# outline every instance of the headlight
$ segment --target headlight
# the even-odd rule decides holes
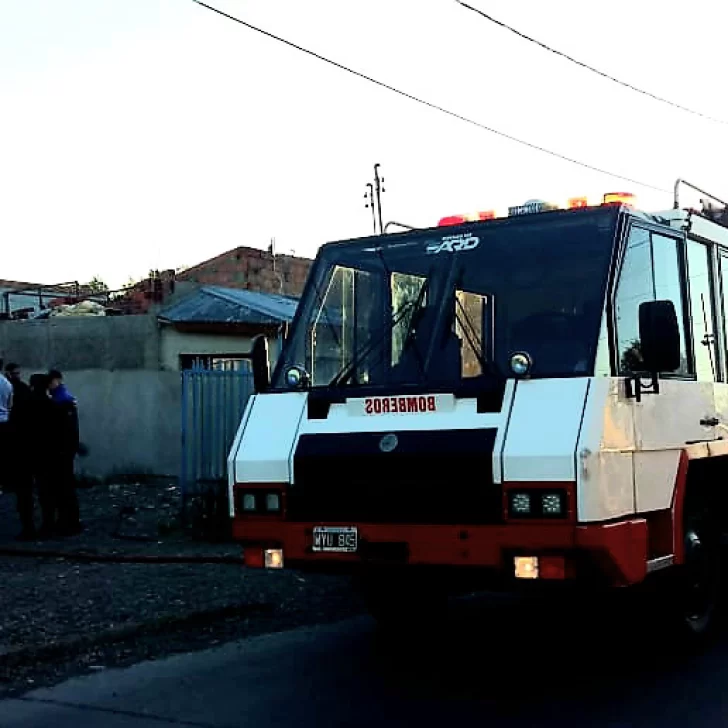
[[[268,493],[266,497],[266,507],[267,511],[276,512],[280,510],[280,496],[276,493]]]
[[[256,498],[255,494],[250,493],[246,493],[243,495],[242,502],[243,510],[248,512],[256,510]]]
[[[531,497],[529,493],[517,492],[510,493],[510,510],[512,515],[530,515],[531,511]]]
[[[564,499],[560,493],[545,493],[541,495],[541,510],[544,516],[559,516],[564,515],[565,506]]]
[[[516,352],[510,358],[509,364],[513,374],[520,377],[528,375],[532,366],[532,360],[529,354],[522,352]]]
[[[294,366],[288,369],[285,374],[285,380],[288,387],[292,389],[297,389],[306,385],[308,381],[308,373],[302,367]]]
[[[562,519],[568,517],[568,498],[566,490],[556,489],[525,489],[508,491],[508,510],[507,517],[514,519]]]

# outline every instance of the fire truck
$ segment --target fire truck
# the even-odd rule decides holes
[[[594,204],[580,197],[558,206],[535,199],[499,215],[492,212],[443,218],[438,226],[326,244],[319,251],[281,354],[271,374],[265,338],[256,339],[252,352],[255,393],[248,403],[229,456],[229,500],[234,536],[242,543],[246,567],[342,571],[353,576],[378,620],[415,620],[457,590],[621,589],[659,582],[658,610],[690,641],[712,635],[720,621],[728,455],[728,205],[684,181],[676,181],[673,208],[656,214],[640,211],[629,193],[608,194]],[[700,203],[681,205],[687,189]]]

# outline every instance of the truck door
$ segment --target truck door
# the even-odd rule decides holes
[[[716,427],[718,437],[728,441],[728,382],[728,372],[726,366],[728,362],[728,337],[726,333],[725,323],[728,319],[728,250],[720,249],[717,258],[717,278],[715,287],[716,295],[716,309],[722,313],[723,326],[718,328],[717,347],[722,353],[721,359],[723,363],[721,381],[715,385],[716,417],[719,421]]]
[[[635,510],[641,512],[669,508],[681,451],[690,442],[714,440],[717,436],[716,427],[708,424],[715,416],[714,382],[719,375],[715,331],[714,301],[708,254],[704,246],[696,247],[677,233],[632,225],[620,270],[614,303],[618,370],[623,376],[640,370],[638,312],[640,303],[651,300],[672,300],[678,313],[681,337],[681,365],[678,371],[660,377],[660,394],[644,393],[640,402],[629,400],[634,430],[634,470]]]

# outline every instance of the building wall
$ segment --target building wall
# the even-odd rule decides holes
[[[154,316],[128,316],[90,318],[61,318],[44,321],[0,321],[0,356],[21,366],[26,381],[30,374],[56,367],[62,370],[69,389],[78,400],[82,441],[89,447],[89,456],[77,459],[77,471],[84,476],[106,479],[122,474],[179,477],[181,462],[181,377],[179,370],[179,354],[249,353],[251,337],[180,333],[167,327],[160,328]],[[277,356],[277,344],[271,340],[271,357]]]
[[[252,347],[253,337],[244,335],[228,335],[180,332],[171,327],[164,327],[161,332],[161,360],[162,368],[167,371],[180,370],[180,355],[199,355],[232,354],[249,355]],[[275,337],[269,337],[269,352],[272,368],[276,361],[280,350],[279,338]]]
[[[65,378],[68,388],[78,401],[81,441],[90,449],[87,457],[77,458],[77,472],[82,476],[111,480],[116,475],[146,475],[179,477],[181,455],[181,411],[180,378],[179,373],[142,370],[108,371],[93,369],[69,371]]]
[[[297,296],[301,296],[312,261],[310,259],[284,255],[272,256],[269,252],[245,247],[239,247],[178,274],[177,280],[208,285],[212,285]]]
[[[159,369],[159,332],[156,319],[150,316],[60,318],[38,321],[0,321],[0,357],[17,362],[27,370],[45,371],[50,367],[56,367],[64,371],[96,369],[117,370]]]
[[[197,333],[182,333],[170,327],[166,327],[162,330],[161,343],[161,360],[163,370],[176,371],[180,369],[180,355],[236,354],[244,355],[249,354],[251,346],[251,338],[246,336],[222,335],[213,335]]]

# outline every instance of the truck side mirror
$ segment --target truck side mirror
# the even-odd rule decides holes
[[[639,307],[639,325],[640,347],[645,370],[650,373],[673,372],[680,368],[681,360],[680,334],[677,314],[673,302],[668,300],[642,302]]]
[[[259,393],[266,391],[270,385],[270,370],[268,340],[264,335],[259,335],[254,339],[251,351],[254,392]]]

